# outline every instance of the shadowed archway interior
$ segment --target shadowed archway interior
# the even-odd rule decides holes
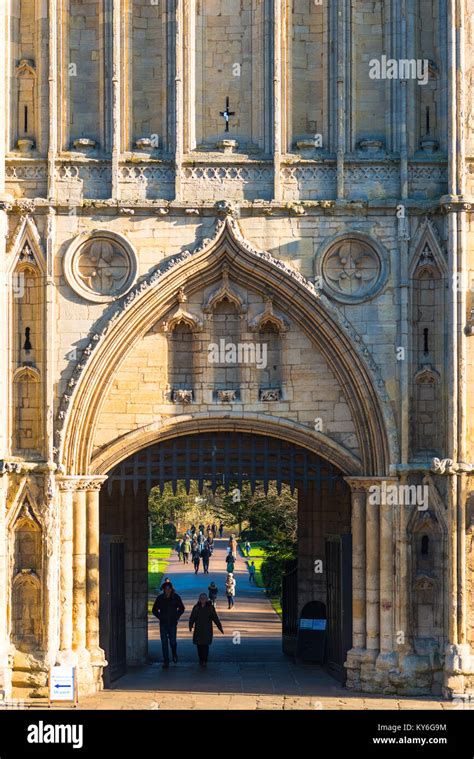
[[[351,629],[343,630],[343,620],[351,620],[351,609],[344,609],[338,600],[338,608],[331,609],[330,591],[334,599],[342,599],[342,582],[350,586],[350,560],[345,575],[337,568],[337,582],[341,583],[335,594],[328,587],[328,572],[315,573],[314,560],[326,556],[326,542],[338,536],[351,536],[351,511],[350,492],[342,471],[333,464],[301,446],[268,435],[233,432],[211,432],[190,434],[165,440],[142,449],[118,464],[109,472],[107,484],[100,493],[101,563],[101,642],[110,664],[109,671],[119,676],[125,672],[127,666],[144,664],[148,661],[147,559],[148,537],[148,496],[151,488],[157,486],[162,490],[168,481],[175,492],[179,481],[184,482],[188,491],[192,481],[196,482],[201,493],[205,484],[214,491],[221,486],[227,491],[249,481],[253,492],[259,483],[267,493],[270,482],[275,483],[279,493],[284,483],[298,495],[298,583],[293,586],[298,608],[311,601],[320,601],[328,607],[329,639],[335,642],[331,650],[337,649],[337,664],[342,667],[351,639]],[[111,641],[122,641],[121,651],[111,650]],[[285,609],[282,631],[285,637]],[[118,610],[116,601],[121,598]]]

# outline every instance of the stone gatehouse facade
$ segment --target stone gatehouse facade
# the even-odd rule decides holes
[[[114,502],[104,495],[108,472],[128,456],[162,440],[205,431],[238,431],[285,439],[338,466],[348,491],[337,503],[314,492],[300,499],[298,606],[324,595],[324,578],[312,572],[325,533],[352,533],[352,646],[346,657],[347,687],[381,693],[473,694],[474,688],[473,337],[473,293],[474,37],[469,0],[320,0],[5,0],[0,17],[0,32],[6,75],[0,78],[0,315],[0,458],[0,692],[43,693],[49,667],[62,661],[77,664],[82,694],[101,688],[105,658],[99,643],[99,538],[105,518],[115,530]],[[209,362],[209,345],[266,345],[266,361]],[[143,638],[128,648],[130,662],[143,660]],[[137,613],[131,595],[126,609],[131,630]]]

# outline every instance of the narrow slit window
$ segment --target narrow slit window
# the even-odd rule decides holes
[[[25,332],[25,340],[24,345],[23,347],[25,351],[31,351],[32,349],[32,345],[30,339],[30,327],[26,327]]]
[[[425,354],[429,353],[429,332],[428,328],[424,328],[423,331],[423,336],[424,352]]]

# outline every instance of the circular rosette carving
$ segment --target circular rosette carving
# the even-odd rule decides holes
[[[363,240],[356,237],[347,237],[332,244],[322,258],[321,271],[325,289],[330,296],[337,300],[347,303],[363,301],[376,295],[383,285],[386,279],[386,267],[383,255],[374,246]]]
[[[129,291],[136,277],[138,265],[137,257],[133,249],[126,239],[117,234],[106,231],[97,231],[92,234],[82,235],[73,242],[66,253],[64,264],[65,275],[69,285],[80,295],[87,300],[95,302],[108,302],[116,299]]]

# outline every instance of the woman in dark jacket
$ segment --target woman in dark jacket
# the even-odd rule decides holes
[[[228,573],[232,573],[234,572],[235,564],[235,559],[232,554],[233,553],[229,553],[226,557],[227,571]]]
[[[221,632],[224,633],[221,623],[214,607],[207,597],[205,593],[201,593],[198,602],[193,608],[189,620],[189,630],[192,631],[194,626],[193,641],[197,648],[200,666],[206,667],[208,658],[209,648],[212,642],[213,634],[213,622]]]

